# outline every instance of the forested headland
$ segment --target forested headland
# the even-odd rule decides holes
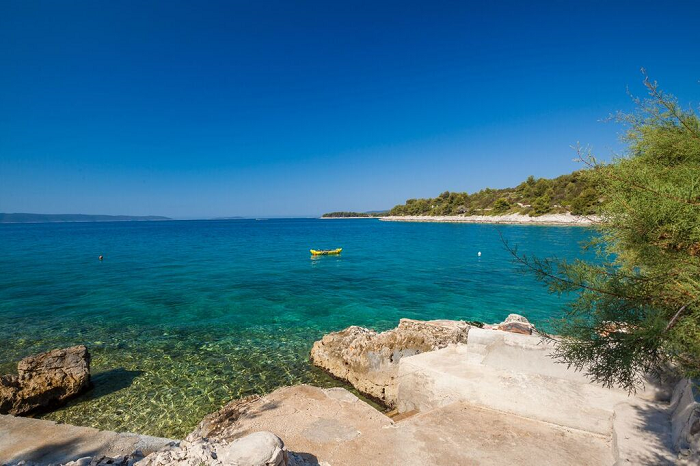
[[[434,198],[424,199],[408,199],[405,204],[394,206],[387,215],[396,216],[418,215],[431,216],[474,215],[502,215],[515,213],[532,216],[568,213],[575,215],[590,215],[595,213],[598,207],[604,200],[591,177],[585,176],[586,172],[581,170],[552,179],[529,177],[516,187],[500,189],[487,188],[472,194],[464,192],[452,192],[446,191]]]

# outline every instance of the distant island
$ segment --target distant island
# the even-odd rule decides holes
[[[65,214],[45,214],[23,213],[0,213],[0,223],[58,223],[81,222],[109,222],[132,221],[164,221],[173,219],[162,216],[142,216],[114,215]]]

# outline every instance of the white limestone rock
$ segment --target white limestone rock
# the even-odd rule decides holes
[[[271,432],[262,431],[253,433],[229,442],[221,440],[204,438],[191,442],[183,441],[178,448],[157,452],[136,463],[137,466],[164,466],[168,465],[187,466],[288,466],[289,462],[287,451],[281,439]]]
[[[328,334],[314,344],[310,356],[312,363],[328,371],[333,375],[350,383],[359,391],[381,401],[390,407],[395,406],[397,398],[396,376],[401,358],[443,348],[450,344],[466,343],[470,325],[462,321],[441,320],[423,321],[402,318],[397,328],[381,333],[365,328],[353,326],[341,331]]]

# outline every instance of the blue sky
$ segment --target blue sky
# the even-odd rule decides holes
[[[528,176],[551,177],[578,169],[570,146],[581,140],[603,157],[618,148],[620,127],[600,121],[612,112],[632,109],[627,90],[643,96],[641,66],[686,105],[700,101],[700,2],[561,2],[331,2],[29,1],[3,1],[0,5],[0,212],[150,214],[184,218],[227,216],[307,216],[333,210],[371,210],[388,208],[411,197],[432,197],[445,190],[471,192],[486,187],[514,186]]]

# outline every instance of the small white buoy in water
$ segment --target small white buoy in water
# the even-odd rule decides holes
[[[481,252],[479,251],[477,255],[480,257],[481,256]]]

